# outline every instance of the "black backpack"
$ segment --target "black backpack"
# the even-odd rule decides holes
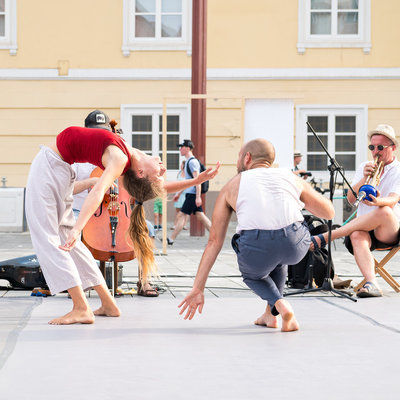
[[[309,268],[312,264],[313,277],[315,284],[320,288],[325,280],[328,261],[328,252],[326,248],[322,247],[313,251],[308,251],[304,258],[297,264],[288,266],[288,286],[295,288],[303,288],[309,281]],[[328,230],[328,226],[326,221],[312,215],[305,215],[304,218],[311,235],[315,235],[329,231]],[[333,279],[334,275],[334,268],[332,262],[330,274],[330,278]]]
[[[193,177],[193,176],[192,172],[189,167],[189,162],[193,159],[195,159],[195,157],[190,157],[186,162],[186,170],[188,174],[192,179]],[[209,181],[206,181],[201,184],[201,193],[206,193],[209,189]],[[200,173],[206,170],[205,166],[198,160],[198,161],[200,165]]]

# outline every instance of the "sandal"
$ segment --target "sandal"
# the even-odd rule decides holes
[[[314,236],[311,236],[311,240],[314,246],[314,250],[322,248],[326,246],[326,241],[323,235],[324,234],[317,234],[319,235],[315,235],[320,239],[320,246],[316,241]]]
[[[140,281],[138,281],[137,284],[137,295],[145,297],[158,297],[159,295],[159,294],[156,288],[153,288],[149,283],[149,289],[144,290]]]
[[[361,298],[374,297],[380,297],[382,296],[382,292],[374,283],[367,281],[357,292],[357,297]]]

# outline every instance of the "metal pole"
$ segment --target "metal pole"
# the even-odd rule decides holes
[[[167,167],[167,108],[166,99],[163,99],[163,103],[162,126],[162,158],[164,166]],[[163,227],[162,231],[163,255],[167,255],[167,195],[164,195],[162,199],[162,227]],[[164,174],[164,181],[166,178],[166,174]]]
[[[207,0],[193,0],[192,38],[192,94],[206,94],[206,64],[207,10]],[[206,164],[206,148],[205,144],[206,136],[206,99],[191,99],[191,138],[195,145],[195,156],[204,164]],[[190,222],[190,236],[204,236],[204,227],[192,214]],[[202,196],[203,209],[205,209],[205,195]]]

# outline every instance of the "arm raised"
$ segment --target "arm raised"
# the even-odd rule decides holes
[[[169,193],[177,192],[193,186],[199,185],[205,181],[213,179],[218,173],[221,163],[217,162],[216,166],[214,169],[210,167],[201,173],[196,177],[192,179],[187,179],[180,181],[172,181],[164,183],[164,189]]]

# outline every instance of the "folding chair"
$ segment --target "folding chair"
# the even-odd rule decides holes
[[[379,274],[396,292],[400,292],[400,285],[387,271],[384,267],[389,260],[400,250],[400,244],[392,248],[386,249],[376,249],[379,250],[389,250],[388,254],[379,262],[374,258],[375,264],[375,272]],[[366,283],[366,279],[365,279],[355,287],[354,290],[356,292]]]

